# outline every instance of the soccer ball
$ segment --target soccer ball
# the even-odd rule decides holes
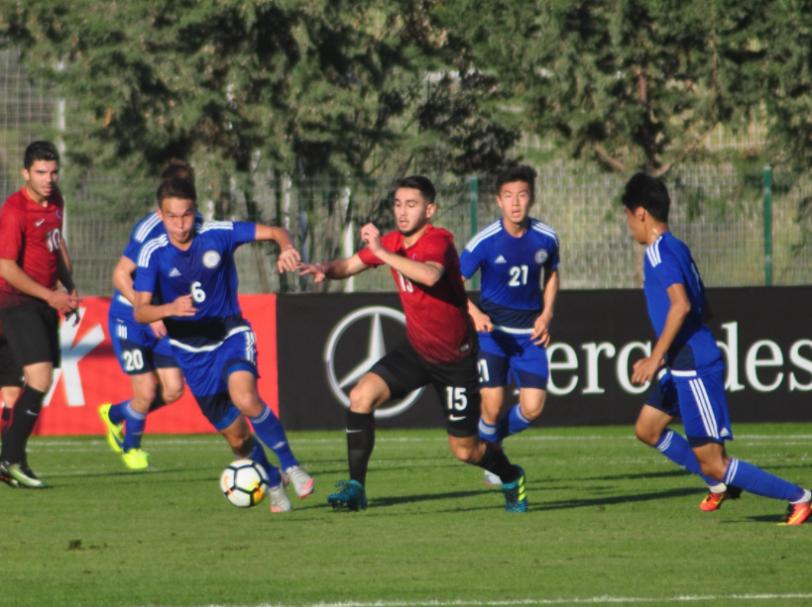
[[[249,459],[242,459],[232,462],[223,472],[220,479],[220,487],[225,497],[235,506],[245,508],[257,505],[264,499],[266,488],[269,482],[267,474],[261,465]]]

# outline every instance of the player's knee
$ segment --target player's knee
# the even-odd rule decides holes
[[[162,388],[162,397],[165,403],[168,404],[174,403],[182,397],[184,393],[184,387],[182,383],[179,385],[167,385]]]
[[[723,461],[719,460],[720,461],[700,461],[700,467],[704,475],[718,481],[723,482],[726,470],[726,467]]]
[[[657,430],[653,428],[640,419],[638,419],[635,425],[635,435],[640,441],[650,446],[655,446],[659,440],[660,434]]]
[[[465,463],[473,464],[478,461],[477,454],[477,449],[466,446],[458,445],[452,445],[451,448],[452,452],[457,459]]]
[[[367,414],[373,411],[374,399],[364,387],[359,384],[354,387],[350,392],[349,396],[350,400],[350,409],[354,412]]]

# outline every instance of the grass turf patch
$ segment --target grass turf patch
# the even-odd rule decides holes
[[[697,506],[708,491],[700,479],[681,471],[653,449],[635,441],[630,428],[534,429],[504,442],[510,458],[527,470],[530,511],[526,514],[505,514],[501,491],[485,486],[480,469],[455,462],[442,431],[379,431],[368,479],[369,511],[355,513],[333,512],[325,502],[335,480],[346,477],[346,443],[342,432],[290,433],[293,450],[316,480],[316,494],[300,502],[290,488],[294,513],[270,515],[267,502],[246,511],[232,506],[219,494],[218,479],[231,454],[219,436],[147,436],[143,442],[154,468],[144,473],[129,473],[102,437],[31,439],[29,462],[52,489],[36,492],[0,487],[4,514],[0,526],[0,557],[5,579],[0,605],[140,605],[299,605],[344,601],[413,604],[435,600],[442,604],[463,604],[608,598],[672,600],[682,596],[697,603],[776,603],[812,604],[812,580],[808,573],[812,526],[780,527],[786,504],[748,494],[713,513],[702,513]],[[731,453],[801,485],[812,486],[812,424],[774,425],[738,424]]]

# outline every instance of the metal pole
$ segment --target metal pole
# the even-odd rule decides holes
[[[472,176],[469,180],[469,204],[470,226],[470,237],[472,238],[478,233],[478,201],[479,197],[478,178]],[[472,289],[479,289],[479,275],[477,272],[472,278]]]
[[[772,286],[772,227],[771,223],[772,215],[772,170],[770,166],[764,167],[763,182],[764,187],[763,210],[764,250],[765,274],[765,286]]]

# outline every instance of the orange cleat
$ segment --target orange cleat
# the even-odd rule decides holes
[[[711,512],[719,509],[724,501],[730,499],[739,499],[743,490],[735,487],[729,486],[726,492],[720,493],[710,493],[700,504],[700,509],[705,512]]]
[[[812,502],[807,501],[796,504],[790,504],[788,507],[788,517],[785,525],[799,525],[806,521],[812,513]]]

